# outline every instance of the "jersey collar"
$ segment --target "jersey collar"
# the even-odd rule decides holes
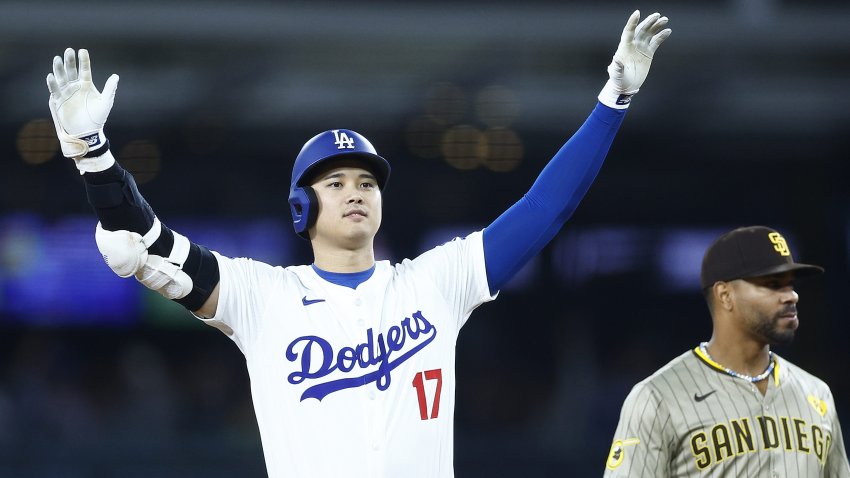
[[[692,350],[694,354],[707,365],[716,371],[725,375],[727,375],[726,368],[714,361],[703,353],[699,345]],[[781,363],[778,356],[774,352],[773,356],[775,365],[772,374],[775,386],[779,387],[780,381],[780,368]]]

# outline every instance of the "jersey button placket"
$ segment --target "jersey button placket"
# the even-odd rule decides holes
[[[363,317],[363,306],[362,308],[363,301],[359,296],[355,296],[352,302],[353,305],[358,318],[356,322],[358,326],[362,327],[365,326],[365,320]]]
[[[376,457],[381,452],[381,442],[377,431],[383,429],[383,421],[381,416],[375,388],[376,384],[371,384],[366,393],[369,402],[368,406],[369,410],[367,414],[368,418],[368,428],[371,435],[371,440],[370,447]],[[354,307],[354,311],[357,317],[356,321],[357,325],[361,327],[365,326],[363,301],[361,297],[355,296],[351,302]]]

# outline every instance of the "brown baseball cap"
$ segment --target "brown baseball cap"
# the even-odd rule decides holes
[[[701,284],[703,289],[713,286],[715,282],[762,276],[790,271],[794,271],[796,277],[818,274],[824,271],[822,267],[794,262],[788,245],[784,237],[774,229],[763,226],[750,226],[735,229],[722,235],[709,246],[703,258],[701,273]]]

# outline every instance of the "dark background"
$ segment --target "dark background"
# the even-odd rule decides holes
[[[625,21],[632,9],[668,14],[674,34],[661,48],[594,185],[565,229],[496,301],[477,309],[458,341],[455,467],[457,477],[600,476],[622,402],[632,385],[711,334],[710,319],[697,285],[701,252],[722,231],[751,223],[771,225],[786,234],[797,260],[826,266],[826,276],[799,284],[801,325],[795,344],[776,351],[829,383],[847,430],[850,401],[845,303],[848,287],[848,142],[850,50],[850,11],[845,2],[760,0],[691,1],[357,2],[78,2],[0,2],[0,149],[4,158],[0,183],[0,477],[264,476],[265,472],[243,357],[228,338],[133,282],[115,278],[98,257],[93,238],[95,220],[74,166],[59,154],[47,106],[46,73],[65,47],[89,48],[99,88],[113,71],[122,77],[106,130],[119,160],[137,174],[143,194],[168,226],[230,255],[251,255],[281,265],[311,262],[308,244],[292,235],[286,200],[291,163],[304,141],[323,130],[345,126],[365,134],[393,166],[378,243],[380,257],[395,260],[413,256],[447,236],[483,228],[523,194],[545,164],[592,110]],[[492,129],[503,139],[482,146]]]

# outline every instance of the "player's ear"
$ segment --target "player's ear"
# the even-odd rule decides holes
[[[712,287],[716,305],[726,311],[731,311],[732,309],[734,297],[734,290],[728,282],[718,281]]]

